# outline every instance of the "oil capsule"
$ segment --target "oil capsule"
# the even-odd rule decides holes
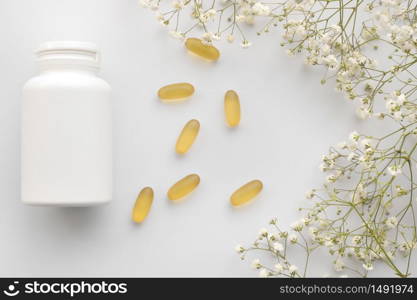
[[[215,61],[219,59],[220,55],[220,53],[218,49],[211,45],[204,44],[200,39],[196,38],[188,38],[185,43],[186,48],[192,53],[200,57],[209,61]]]
[[[132,220],[137,223],[140,223],[144,221],[144,220],[147,216],[150,210],[151,206],[153,202],[154,194],[153,189],[149,187],[144,187],[140,192],[136,200],[132,213]]]
[[[193,119],[186,123],[186,124],[182,130],[177,140],[176,146],[175,149],[178,154],[185,154],[190,148],[194,142],[199,132],[200,126],[200,124],[198,120]]]
[[[168,198],[171,200],[177,200],[187,195],[193,191],[198,185],[200,182],[200,177],[196,174],[190,174],[177,182],[170,188],[167,194]]]
[[[240,102],[238,94],[234,91],[230,90],[226,92],[224,99],[224,108],[226,120],[227,124],[231,127],[236,127],[240,122],[241,115]]]
[[[250,201],[251,200],[260,193],[263,187],[262,181],[258,180],[254,180],[247,183],[235,191],[232,195],[230,199],[232,205],[235,206],[240,206]]]
[[[192,84],[188,83],[176,83],[174,84],[166,85],[158,90],[158,96],[161,100],[166,101],[175,101],[185,99],[193,95],[193,94],[195,90]]]

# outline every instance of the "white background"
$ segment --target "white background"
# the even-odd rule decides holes
[[[241,262],[233,247],[238,243],[248,244],[254,240],[260,227],[265,227],[271,217],[276,216],[284,228],[298,218],[297,207],[307,205],[304,195],[305,191],[321,182],[323,176],[318,169],[321,155],[333,144],[345,139],[352,129],[362,130],[366,125],[355,117],[354,107],[329,85],[324,87],[319,84],[322,73],[304,66],[299,58],[289,58],[280,47],[278,31],[252,41],[254,46],[244,51],[237,45],[219,45],[223,57],[215,64],[208,64],[188,55],[180,42],[171,38],[155,19],[151,12],[139,7],[136,0],[0,0],[0,238],[0,276],[257,276],[247,262]],[[20,94],[23,83],[36,73],[33,51],[40,43],[49,40],[78,40],[96,42],[102,51],[102,77],[112,85],[114,93],[114,200],[108,206],[89,208],[52,208],[23,206],[19,198],[19,164]],[[189,101],[173,105],[163,104],[156,97],[157,89],[165,84],[183,81],[192,82],[197,92]],[[240,209],[232,209],[227,198],[237,187],[256,177],[264,182],[264,191],[252,204]],[[197,190],[183,202],[174,205],[166,197],[166,192],[172,183],[192,172],[200,174],[202,181]],[[130,221],[131,208],[139,190],[147,184],[155,189],[154,205],[146,222],[138,226]],[[175,156],[174,145],[180,129],[191,117],[201,121],[200,135],[190,152],[184,157]],[[241,126],[234,131],[225,127],[223,112],[223,95],[227,89],[236,89],[241,96],[242,114]],[[330,259],[315,258],[321,262],[309,275],[332,274]],[[382,123],[371,130],[384,131]]]

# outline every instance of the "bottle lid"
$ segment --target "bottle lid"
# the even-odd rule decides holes
[[[44,63],[51,63],[65,65],[71,64],[72,65],[86,65],[91,67],[98,68],[99,66],[99,53],[97,46],[93,43],[88,42],[70,41],[50,41],[42,44],[35,52],[38,57],[38,61]]]
[[[46,51],[72,50],[79,51],[86,51],[96,53],[98,52],[98,48],[97,48],[96,44],[90,42],[70,41],[49,41],[40,45],[40,47],[34,52],[38,53]]]

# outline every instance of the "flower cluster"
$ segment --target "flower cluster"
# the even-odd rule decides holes
[[[293,278],[302,277],[306,275],[310,250],[308,246],[307,241],[304,236],[300,231],[294,230],[291,234],[287,231],[280,230],[276,219],[271,219],[270,224],[274,228],[274,233],[270,232],[264,228],[260,230],[257,238],[250,247],[246,248],[238,244],[235,249],[240,256],[242,260],[246,259],[246,255],[250,252],[255,251],[261,251],[270,254],[274,261],[273,263],[264,264],[257,258],[252,261],[252,267],[259,271],[259,276],[264,277],[279,276]],[[300,248],[306,252],[306,261],[303,272],[295,265],[290,263],[288,255],[289,256],[293,247],[296,247]]]
[[[315,249],[325,248],[332,258],[335,271],[358,276],[367,276],[378,260],[392,269],[397,276],[406,277],[410,275],[410,264],[412,252],[416,247],[417,241],[415,211],[416,201],[413,193],[416,188],[414,174],[417,170],[416,162],[413,158],[417,147],[417,126],[413,124],[401,128],[381,138],[365,136],[353,131],[348,139],[331,148],[327,154],[323,156],[320,168],[327,176],[322,188],[309,190],[305,197],[313,202],[310,208],[299,208],[305,216],[291,225],[291,230],[302,237],[303,243],[294,242],[307,252],[306,272],[309,257]],[[277,252],[271,240],[264,247],[259,247],[259,237],[251,248],[240,248],[242,254],[252,250],[266,250],[274,254],[276,261],[280,259],[281,252]],[[277,272],[263,265],[258,265],[264,276],[289,276],[292,274]],[[284,238],[283,244],[287,245],[288,233],[280,230],[272,223],[276,228],[279,237]],[[264,231],[264,239],[278,236]],[[293,277],[301,275],[296,272]],[[287,271],[289,263],[285,265]]]
[[[171,35],[176,38],[183,39],[188,36],[193,35],[198,35],[205,43],[211,43],[222,38],[232,43],[238,37],[243,48],[248,48],[251,44],[246,37],[244,26],[251,25],[255,23],[256,18],[274,19],[274,7],[268,4],[250,0],[214,0],[210,1],[198,0],[176,0],[172,1],[154,0],[139,0],[141,5],[156,12],[156,18],[162,25],[168,27]],[[184,14],[189,17],[181,18]]]

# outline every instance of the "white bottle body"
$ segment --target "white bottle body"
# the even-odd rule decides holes
[[[23,88],[21,158],[21,195],[23,203],[37,205],[74,206],[88,206],[109,202],[112,197],[112,136],[111,89],[109,85],[88,68],[77,66],[73,67],[69,64],[63,64],[43,70],[40,75],[29,80]]]

